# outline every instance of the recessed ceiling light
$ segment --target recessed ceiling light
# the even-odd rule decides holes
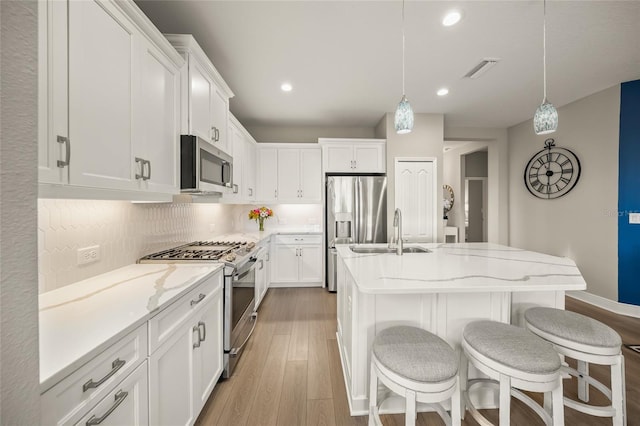
[[[462,16],[460,12],[456,10],[452,10],[446,14],[442,21],[443,26],[449,27],[454,25],[459,22]]]
[[[442,88],[438,90],[437,93],[438,96],[444,96],[448,94],[449,93],[449,89],[445,88]]]
[[[289,92],[292,91],[292,85],[289,83],[283,83],[281,86],[281,90],[285,92]]]

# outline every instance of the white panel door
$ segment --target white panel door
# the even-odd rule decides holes
[[[104,398],[85,416],[76,424],[81,425],[86,425],[89,421],[103,418],[99,424],[103,426],[129,425],[134,426],[141,426],[149,424],[148,412],[148,383],[147,362],[145,361],[118,384],[113,391]]]
[[[257,184],[257,199],[262,201],[277,200],[278,196],[277,192],[278,186],[278,178],[277,174],[278,168],[278,151],[274,148],[260,148],[257,152],[258,173]]]
[[[149,358],[149,387],[150,391],[149,408],[149,423],[153,425],[191,425],[195,420],[193,409],[193,350],[194,337],[193,324],[189,323],[181,327],[175,334],[155,351]]]
[[[228,99],[220,89],[214,84],[212,87],[213,90],[212,95],[212,126],[215,132],[213,144],[223,151],[229,154],[230,148],[230,142],[228,138],[228,132],[227,128],[228,124],[228,113],[229,109],[228,104]]]
[[[196,333],[194,337],[196,339],[194,343],[199,342],[197,347],[193,349],[194,379],[194,413],[199,413],[209,397],[222,372],[223,366],[222,356],[223,352],[223,325],[222,290],[218,290],[206,304],[201,307],[193,322],[195,327],[199,328],[200,336]]]
[[[273,246],[274,248],[274,254],[272,257],[272,282],[298,282],[298,270],[299,248],[293,245],[277,244]]]
[[[191,55],[189,58],[189,73],[190,79],[189,83],[190,97],[190,134],[198,136],[212,143],[214,135],[212,120],[213,114],[213,99],[215,87],[212,80],[202,65]]]
[[[245,139],[244,149],[243,178],[243,187],[244,185],[243,200],[252,201],[256,199],[256,184],[257,164],[256,157],[257,147],[253,142],[246,138]]]
[[[299,269],[299,278],[300,282],[322,282],[322,249],[320,245],[312,245],[304,246],[300,246],[299,250],[300,254],[299,259],[300,264]]]
[[[142,188],[157,192],[178,193],[178,151],[179,131],[178,127],[179,119],[178,114],[179,72],[162,54],[157,48],[147,44],[142,48],[141,61],[142,72],[140,80],[140,86],[141,90],[139,98],[140,111],[139,115],[140,137],[135,140],[134,156],[148,161],[145,172],[149,179],[137,179]]]
[[[322,165],[321,150],[317,148],[312,149],[300,149],[300,181],[301,199],[307,202],[320,202],[322,198]]]
[[[324,169],[327,172],[354,172],[353,153],[353,148],[351,144],[337,145],[326,145],[323,147],[324,151],[324,158],[325,162]]]
[[[38,6],[38,102],[38,154],[39,182],[54,183],[68,183],[69,173],[69,165],[65,164],[70,147],[68,139],[68,73],[67,2],[53,1],[39,1]]]
[[[74,143],[72,155],[74,167],[70,168],[70,182],[75,185],[119,189],[135,189],[137,185],[134,179],[133,142],[133,119],[134,87],[137,83],[134,59],[137,55],[136,45],[140,40],[135,37],[135,30],[130,22],[113,4],[93,1],[70,1],[69,6],[69,105],[70,140]]]
[[[384,173],[386,169],[385,164],[385,147],[383,143],[371,144],[361,143],[359,144],[354,144],[353,153],[355,167],[355,171],[360,172],[379,172]]]
[[[395,180],[395,207],[401,209],[402,215],[403,238],[411,241],[436,242],[436,233],[434,227],[435,210],[437,205],[434,187],[435,179],[433,162],[427,161],[401,161],[396,163]]]
[[[278,200],[281,202],[293,201],[294,202],[299,201],[300,197],[300,149],[279,148],[278,151],[278,166],[277,171],[278,193]]]
[[[245,167],[247,165],[245,149],[245,142],[243,134],[241,133],[233,123],[230,123],[228,128],[229,132],[229,137],[232,146],[233,164],[233,173],[232,175],[234,190],[237,186],[237,192],[223,195],[225,199],[236,200],[240,200],[245,193],[245,185],[243,179]]]

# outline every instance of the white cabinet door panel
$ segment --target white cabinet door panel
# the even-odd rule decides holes
[[[227,128],[228,122],[228,100],[224,93],[218,89],[215,85],[213,85],[212,98],[212,125],[217,131],[214,137],[213,144],[223,151],[229,153],[230,147],[229,141],[227,136],[228,132]]]
[[[281,202],[293,201],[294,202],[299,201],[300,195],[300,149],[295,149],[279,148],[277,153],[278,161],[277,173],[278,195],[278,200]]]
[[[401,161],[396,164],[395,206],[401,209],[403,217],[403,238],[414,241],[429,242],[435,242],[436,238],[434,223],[436,200],[434,192],[434,185],[435,179],[432,162],[421,162]]]
[[[278,170],[278,152],[276,148],[259,148],[257,159],[258,164],[257,195],[257,199],[261,201],[277,200],[278,178],[277,174]]]
[[[223,366],[222,353],[223,355],[222,324],[223,319],[222,300],[222,289],[220,289],[206,304],[202,306],[198,315],[193,321],[196,327],[200,328],[200,339],[199,346],[193,350],[194,376],[194,413],[199,413],[209,397],[222,372]]]
[[[385,168],[384,161],[385,161],[384,148],[384,144],[358,144],[354,146],[354,153],[353,153],[355,164],[355,171],[360,172],[384,172]]]
[[[298,258],[299,248],[288,245],[279,245],[277,244],[273,246],[274,248],[274,254],[272,258],[272,282],[298,282]]]
[[[69,92],[70,138],[73,143],[72,155],[74,166],[70,168],[72,184],[117,189],[135,189],[132,152],[132,120],[135,84],[133,59],[135,55],[137,42],[132,25],[112,4],[92,1],[70,1],[69,6]]]
[[[193,409],[193,385],[192,376],[193,372],[192,355],[194,341],[193,336],[192,324],[189,322],[176,332],[174,336],[149,357],[150,415],[150,425],[190,425],[195,421]]]
[[[178,124],[178,95],[179,73],[154,47],[148,45],[143,48],[142,59],[142,75],[140,80],[141,94],[140,98],[142,107],[140,111],[140,138],[135,141],[135,156],[150,161],[148,173],[151,179],[147,180],[138,179],[143,188],[158,192],[178,192],[178,164],[177,160],[179,135]]]
[[[207,141],[212,142],[213,131],[212,130],[213,104],[212,99],[214,91],[214,84],[201,64],[195,59],[192,56],[189,60],[190,86],[190,124],[191,134],[198,136]]]
[[[351,145],[333,145],[325,147],[325,172],[353,172],[353,149]]]
[[[243,178],[244,190],[242,198],[248,201],[255,201],[257,191],[256,184],[256,177],[258,164],[257,163],[257,146],[251,141],[245,138],[244,153],[244,165]]]
[[[304,201],[315,202],[320,202],[322,198],[322,174],[321,153],[321,149],[300,149],[300,183],[301,197]]]
[[[308,246],[301,246],[299,249],[302,256],[299,256],[300,266],[299,265],[300,282],[322,282],[322,251],[321,246],[314,246],[310,245]]]

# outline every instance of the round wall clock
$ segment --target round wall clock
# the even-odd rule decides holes
[[[571,151],[565,148],[556,147],[554,139],[547,139],[545,142],[545,148],[534,155],[528,163],[524,172],[524,179],[525,185],[531,194],[539,198],[548,199],[558,198],[570,192],[576,184],[579,179],[581,170],[580,163],[576,155]]]

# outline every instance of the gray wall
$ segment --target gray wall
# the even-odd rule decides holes
[[[40,425],[38,334],[38,307],[36,209],[37,185],[37,1],[0,1],[0,59],[2,66],[0,79],[0,218],[0,425]]]
[[[253,126],[248,126],[243,124],[257,142],[274,143],[282,142],[289,143],[317,143],[319,138],[374,138],[375,130],[373,127],[278,127]]]
[[[620,108],[620,85],[610,88],[560,108],[558,131],[551,135],[536,137],[530,120],[509,129],[510,197],[510,239],[513,246],[560,256],[567,256],[575,260],[587,283],[587,291],[602,297],[617,301],[618,252],[617,237],[619,114]],[[532,156],[543,148],[544,140],[549,137],[554,137],[557,146],[568,148],[576,154],[582,164],[582,173],[579,181],[572,191],[559,199],[545,200],[536,198],[529,193],[523,183],[524,168]]]
[[[488,153],[485,151],[479,151],[465,155],[465,177],[488,177]]]
[[[392,224],[395,205],[395,182],[394,161],[396,157],[436,157],[437,177],[436,188],[441,188],[443,184],[443,146],[444,116],[440,114],[434,114],[418,113],[414,115],[414,127],[411,133],[399,136],[394,130],[394,113],[387,113],[378,124],[376,128],[376,138],[386,138],[387,191],[388,235],[392,235]],[[437,241],[443,241],[444,231],[441,219],[437,232]],[[441,191],[438,189],[437,208],[438,216],[442,211],[442,202]]]

